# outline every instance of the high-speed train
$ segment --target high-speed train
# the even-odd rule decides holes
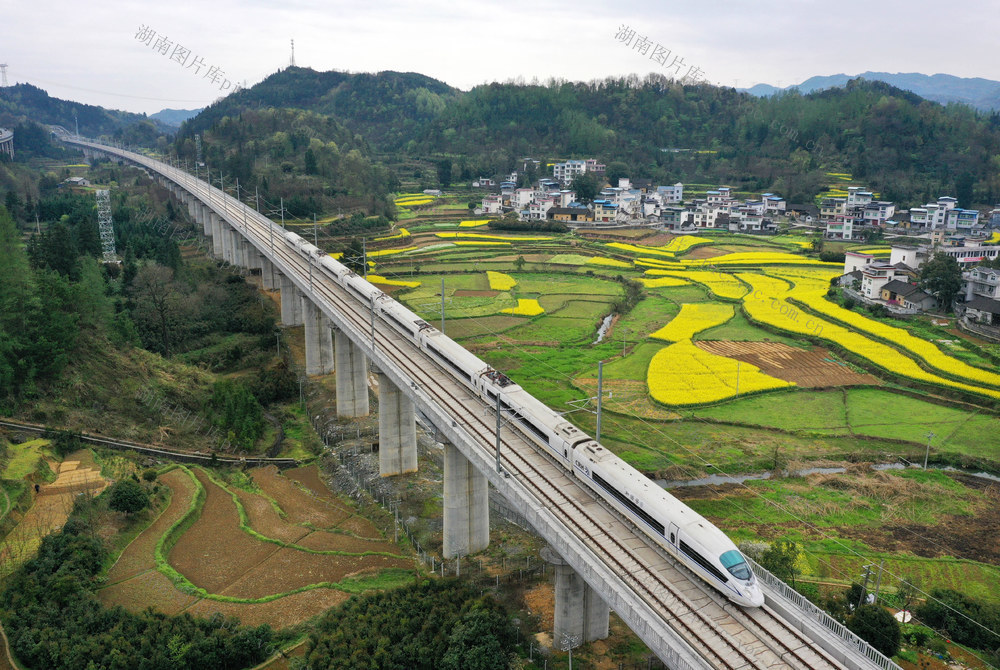
[[[305,255],[311,257],[342,286],[360,300],[373,308],[377,316],[402,336],[413,342],[445,370],[492,406],[498,402],[523,435],[538,445],[598,496],[654,539],[660,545],[702,579],[737,604],[748,607],[760,607],[764,602],[763,594],[750,566],[731,540],[715,526],[529,394],[505,375],[490,366],[338,261],[294,233],[284,231],[286,238]]]

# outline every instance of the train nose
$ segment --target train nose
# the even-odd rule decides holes
[[[755,584],[747,588],[746,598],[747,596],[747,605],[751,607],[760,607],[764,605],[765,601],[763,593],[758,585]]]

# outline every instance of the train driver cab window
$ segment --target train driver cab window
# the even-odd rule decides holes
[[[735,577],[740,580],[745,581],[751,579],[751,572],[749,567],[741,553],[736,550],[731,550],[724,553],[720,556],[720,561],[725,568]]]

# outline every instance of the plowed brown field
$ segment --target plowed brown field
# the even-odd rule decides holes
[[[181,536],[167,560],[195,585],[215,594],[244,598],[259,598],[323,582],[338,582],[345,578],[375,573],[388,568],[412,568],[412,560],[387,556],[343,556],[316,554],[260,540],[245,532],[239,525],[239,512],[228,490],[216,484],[203,470],[192,471],[205,490],[206,497],[200,518]],[[197,488],[185,471],[178,469],[162,476],[160,482],[172,489],[171,501],[158,518],[128,546],[109,573],[109,585],[98,592],[105,606],[121,605],[138,612],[151,605],[168,614],[183,612],[207,616],[217,612],[236,616],[246,624],[268,623],[278,628],[296,624],[344,601],[350,594],[322,587],[262,603],[229,603],[187,595],[176,589],[166,577],[156,570],[154,554],[157,540],[187,510]],[[355,516],[323,483],[315,467],[289,471],[294,480],[278,473],[274,468],[251,471],[254,478],[282,509],[291,511],[284,519],[264,495],[234,489],[253,529],[267,536],[311,549],[354,553],[371,552],[400,553],[397,546],[378,537],[378,532],[367,520]],[[296,523],[294,519],[330,524],[331,530],[315,530]],[[370,533],[373,539],[360,538],[342,531]],[[331,523],[341,519],[342,529]]]
[[[287,516],[287,521],[294,524],[301,523],[309,523],[321,528],[331,528],[353,515],[353,511],[335,499],[332,495],[323,496],[302,489],[289,477],[279,475],[276,467],[271,467],[254,469],[252,475],[255,482],[267,495],[276,500]]]
[[[225,602],[203,599],[184,610],[194,616],[209,617],[216,613],[238,617],[242,624],[253,626],[269,623],[274,629],[303,621],[343,602],[349,598],[351,594],[329,589],[313,589],[263,603],[246,604]]]
[[[128,579],[148,570],[155,570],[154,550],[159,539],[188,509],[195,492],[195,484],[184,470],[177,468],[167,473],[159,478],[160,483],[169,487],[171,491],[170,502],[157,519],[129,544],[107,574],[107,584],[113,584]]]
[[[240,528],[237,509],[229,493],[218,486],[203,471],[196,471],[196,475],[206,490],[206,500],[200,517],[180,539],[169,556],[170,563],[194,584],[210,592],[242,598],[258,598],[277,593],[290,591],[305,585],[322,582],[338,582],[346,577],[383,568],[412,567],[412,561],[379,556],[361,557],[319,555],[283,547],[254,538]],[[312,514],[297,495],[289,495],[293,491],[275,480],[285,480],[275,473],[269,485],[282,496],[276,498],[289,515],[329,521],[327,516]],[[302,502],[301,508],[288,509],[285,497]],[[345,517],[346,513],[340,509],[335,513],[339,519]]]
[[[793,382],[802,387],[831,387],[853,385],[879,385],[880,381],[872,375],[855,372],[848,366],[833,359],[827,350],[816,347],[809,350],[798,349],[781,343],[766,342],[702,341],[696,341],[696,346],[711,353],[747,362],[759,367],[765,374],[784,380]]]

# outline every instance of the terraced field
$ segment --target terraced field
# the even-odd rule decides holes
[[[245,623],[269,623],[277,628],[298,623],[345,600],[352,593],[411,580],[414,561],[385,539],[370,522],[354,513],[351,504],[336,497],[320,479],[315,465],[281,474],[274,468],[250,470],[253,491],[229,485],[205,469],[176,467],[159,480],[171,491],[170,502],[156,519],[122,553],[107,575],[107,585],[98,593],[105,604],[141,610],[150,605],[172,614],[182,612],[205,615],[217,612],[237,616]]]

